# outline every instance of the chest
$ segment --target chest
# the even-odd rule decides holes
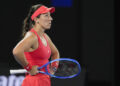
[[[39,40],[35,40],[37,41],[32,45],[34,46],[31,46],[30,50],[29,48],[29,52],[31,52],[35,50],[40,47],[42,47],[44,50],[47,49],[48,44],[46,39],[43,37],[39,37]]]

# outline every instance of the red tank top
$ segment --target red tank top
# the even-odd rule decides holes
[[[34,65],[38,65],[39,67],[47,63],[48,62],[51,55],[51,50],[49,46],[47,38],[46,39],[45,35],[43,35],[45,39],[47,42],[47,46],[44,45],[41,40],[39,36],[35,30],[33,29],[29,30],[34,33],[36,34],[34,35],[36,35],[38,39],[38,43],[39,45],[37,49],[31,52],[24,52],[26,58],[29,63],[29,64]]]

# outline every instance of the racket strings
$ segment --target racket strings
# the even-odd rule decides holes
[[[49,73],[53,74],[54,71],[54,75],[57,76],[66,76],[64,77],[69,76],[71,76],[78,73],[79,71],[78,64],[74,63],[76,62],[70,61],[59,61],[58,69],[57,67],[55,71],[54,68],[50,66],[50,70],[51,70],[53,71]]]

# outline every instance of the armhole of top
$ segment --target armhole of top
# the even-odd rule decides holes
[[[38,49],[40,45],[40,39],[37,33],[34,29],[31,29],[30,32],[32,32],[37,36],[38,42]]]

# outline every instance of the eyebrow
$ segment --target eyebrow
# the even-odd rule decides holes
[[[42,13],[45,14],[51,14],[49,13]]]

